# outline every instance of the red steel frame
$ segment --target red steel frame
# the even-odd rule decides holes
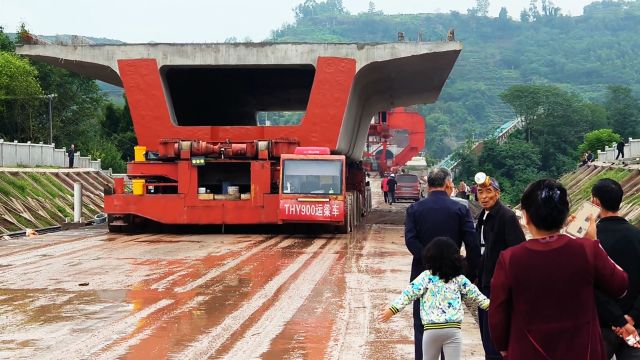
[[[356,68],[355,60],[346,58],[318,57],[316,71],[305,115],[299,126],[262,127],[258,126],[177,126],[172,122],[156,59],[128,59],[118,60],[120,74],[131,111],[134,128],[140,146],[146,146],[148,151],[158,151],[162,139],[200,140],[212,142],[287,139],[297,142],[299,146],[310,146],[327,147],[331,150],[335,150]],[[133,178],[163,177],[177,183],[177,194],[151,194],[139,196],[119,193],[105,195],[105,212],[110,215],[135,215],[168,224],[272,224],[281,223],[279,216],[279,194],[271,194],[271,187],[275,168],[279,166],[279,159],[251,159],[251,200],[200,200],[197,193],[198,181],[197,167],[193,166],[187,154],[172,162],[147,161],[128,163],[128,175]],[[345,170],[347,179],[343,179],[343,184],[352,183],[365,177],[356,170],[352,177],[350,170]],[[363,187],[357,186],[358,191]]]
[[[400,129],[408,130],[408,145],[400,152],[394,156],[391,167],[396,167],[401,166],[418,154],[424,149],[425,141],[426,125],[423,117],[417,112],[408,110],[404,108],[395,108],[387,113],[387,122],[385,127],[382,123],[371,124],[368,135],[380,138],[381,142],[374,144],[370,142],[368,143],[378,146],[369,152],[365,151],[364,158],[368,158],[375,159],[375,154],[378,150],[382,149],[381,157],[378,161],[378,171],[384,173],[389,171],[390,167],[387,165],[386,152],[389,139],[393,137],[391,130]],[[369,165],[369,171],[371,170]]]

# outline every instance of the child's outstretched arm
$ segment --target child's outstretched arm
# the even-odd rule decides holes
[[[427,270],[416,278],[402,293],[399,297],[394,300],[390,306],[385,308],[378,316],[378,321],[385,322],[395,314],[399,312],[416,299],[423,295],[427,288],[428,278],[430,274]]]
[[[470,282],[466,277],[462,276],[462,280],[460,283],[460,292],[463,298],[468,298],[484,310],[488,310],[490,301],[485,295],[481,293],[477,286]]]
[[[388,321],[394,314],[391,310],[391,309],[385,306],[381,311],[377,317],[377,319],[378,321],[383,323]]]

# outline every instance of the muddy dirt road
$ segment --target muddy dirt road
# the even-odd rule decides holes
[[[208,234],[204,235],[110,234],[104,229],[76,230],[0,242],[0,358],[23,359],[205,359],[411,359],[413,355],[411,313],[409,308],[384,325],[374,322],[378,310],[394,298],[408,282],[411,258],[405,250],[402,225],[370,224],[362,226],[356,234],[311,236],[279,235]],[[478,332],[472,318],[467,316],[463,325],[465,359],[482,359]],[[402,214],[404,205],[394,205],[393,213]]]

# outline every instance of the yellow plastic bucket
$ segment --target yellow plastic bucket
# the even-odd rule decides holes
[[[134,195],[142,195],[144,194],[145,180],[143,179],[133,179],[132,182],[132,191]]]
[[[139,162],[145,161],[145,159],[144,155],[146,151],[146,146],[135,146],[134,149],[134,160],[137,162],[141,161]]]

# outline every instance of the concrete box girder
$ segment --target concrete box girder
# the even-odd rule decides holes
[[[434,102],[438,97],[463,47],[457,42],[423,43],[402,42],[379,44],[329,44],[283,43],[217,44],[143,44],[72,46],[56,45],[25,45],[16,49],[19,54],[115,85],[122,86],[118,65],[119,59],[155,59],[160,70],[164,66],[179,65],[202,66],[273,66],[295,64],[310,64],[316,66],[319,57],[352,58],[356,63],[356,73],[351,89],[335,151],[356,160],[361,158],[371,117],[377,112],[399,106],[407,106]]]

